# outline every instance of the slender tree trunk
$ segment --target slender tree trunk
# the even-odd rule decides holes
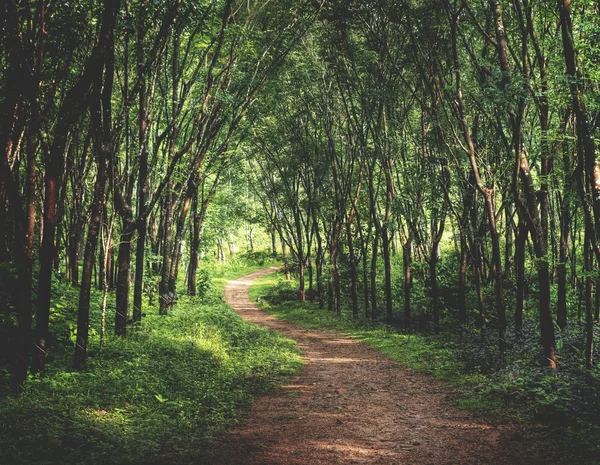
[[[351,225],[348,220],[346,223],[346,228],[348,248],[350,270],[351,290],[351,296],[352,314],[354,319],[357,319],[359,311],[358,306],[358,294],[357,273],[357,269],[355,253]]]
[[[467,240],[465,236],[466,232],[460,232],[460,253],[459,266],[458,287],[458,291],[457,295],[458,299],[458,319],[459,323],[465,325],[467,318],[467,306],[466,302],[468,259],[468,251]]]
[[[272,256],[276,256],[277,254],[276,235],[276,229],[274,225],[270,225],[271,245],[271,252]]]
[[[558,291],[557,302],[557,324],[562,329],[566,328],[567,322],[567,273],[568,251],[568,243],[570,227],[570,218],[571,212],[567,193],[561,200],[561,204],[559,249],[559,258],[557,268]]]
[[[515,333],[518,338],[522,336],[523,319],[525,296],[525,289],[526,285],[525,280],[525,268],[526,246],[528,231],[527,225],[523,218],[523,215],[519,215],[519,220],[515,243],[515,257],[514,261],[515,271],[516,291],[515,300],[515,313],[514,317],[515,325]]]
[[[377,313],[377,265],[379,242],[379,237],[377,233],[375,233],[374,236],[371,254],[370,279],[370,288],[371,314],[371,318],[374,319]]]
[[[133,233],[134,232],[130,222],[123,220],[123,230],[120,236],[120,242],[118,250],[117,263],[116,305],[115,322],[115,335],[122,337],[126,337],[127,333],[127,325],[130,319],[130,295],[131,273],[131,253]]]
[[[382,248],[384,264],[384,275],[385,283],[384,287],[386,303],[386,323],[390,326],[393,322],[393,308],[391,267],[390,240],[387,231],[383,231],[382,238]]]
[[[411,272],[412,250],[413,243],[411,238],[409,237],[403,247],[403,259],[404,281],[404,324],[408,330],[411,326],[411,297],[412,279]]]
[[[323,249],[322,238],[319,229],[319,224],[315,215],[313,219],[314,223],[314,229],[317,246],[316,267],[317,290],[318,296],[319,308],[322,309],[324,308],[324,297],[323,274],[323,269],[324,253]]]
[[[147,198],[147,193],[148,183],[147,179],[148,169],[148,152],[146,135],[148,127],[148,117],[146,87],[145,79],[142,78],[140,85],[139,98],[140,107],[138,117],[138,122],[139,126],[138,137],[140,145],[140,150],[138,174],[138,183],[137,216],[143,215]],[[147,218],[139,218],[137,243],[136,244],[136,259],[134,285],[133,318],[134,323],[140,322],[142,317],[142,302],[145,260],[145,247],[147,232]],[[141,68],[143,63],[143,50],[144,28],[142,24],[138,33],[138,62],[139,66],[138,75],[143,76],[144,72]]]
[[[162,240],[162,255],[161,278],[159,286],[159,314],[166,315],[171,306],[169,294],[170,285],[169,281],[171,276],[172,244],[172,233],[173,229],[172,224],[173,206],[172,195],[172,187],[167,190],[163,204],[162,216],[164,217],[164,234]],[[220,261],[225,262],[224,252],[222,252],[222,240],[220,237],[219,248]]]
[[[97,246],[104,206],[104,193],[106,181],[106,159],[113,150],[98,141],[102,145],[98,151],[98,164],[97,173],[92,203],[92,209],[85,250],[81,284],[80,288],[78,310],[76,340],[73,365],[75,369],[80,369],[84,367],[86,363],[89,331],[89,320],[90,294],[92,282],[92,275],[93,267],[95,262]]]
[[[593,309],[593,300],[594,280],[592,275],[593,265],[592,246],[593,230],[588,223],[586,224],[585,231],[584,258],[584,265],[586,273],[585,284],[585,312],[586,316],[585,323],[585,361],[587,370],[593,368],[593,338],[594,334]]]
[[[299,287],[299,291],[300,301],[304,302],[306,300],[305,283],[305,264],[302,258],[298,256],[298,269]]]
[[[188,275],[188,296],[196,296],[198,260],[199,262],[198,252],[200,241],[200,218],[198,212],[198,190],[196,187],[192,201],[192,238],[190,246],[190,259]]]
[[[19,393],[26,378],[29,365],[32,336],[32,294],[35,224],[36,153],[37,147],[37,124],[31,123],[27,140],[27,175],[25,189],[25,213],[24,218],[17,218],[16,224],[22,225],[22,229],[17,231],[16,244],[17,242],[16,261],[18,277],[17,286],[18,324],[19,338],[16,350],[15,369],[13,379],[13,392]],[[17,204],[11,208],[21,208]],[[14,217],[20,217],[20,214],[15,214]]]
[[[437,279],[437,265],[438,259],[437,246],[433,243],[430,251],[429,264],[430,283],[432,298],[433,321],[434,331],[436,335],[440,333],[440,322],[439,301],[439,297]]]

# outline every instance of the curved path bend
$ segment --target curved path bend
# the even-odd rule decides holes
[[[493,425],[471,413],[446,405],[444,384],[428,376],[414,373],[382,355],[364,343],[342,335],[304,329],[271,316],[258,309],[249,299],[248,289],[254,280],[277,270],[271,267],[227,283],[224,299],[247,321],[270,328],[297,342],[303,354],[305,365],[300,374],[278,389],[255,402],[244,425],[225,433],[215,444],[207,463],[215,465],[260,465],[389,464],[436,465],[441,464],[542,464],[551,462],[540,457],[541,453],[514,427]]]

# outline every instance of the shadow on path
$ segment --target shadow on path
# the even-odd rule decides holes
[[[300,374],[279,389],[257,400],[251,409],[245,424],[226,433],[215,443],[209,457],[200,463],[230,465],[403,464],[424,465],[453,464],[558,464],[548,456],[545,461],[538,450],[517,432],[517,426],[494,426],[471,413],[448,406],[445,402],[445,386],[431,377],[411,372],[363,343],[342,335],[304,329],[282,321],[259,310],[248,298],[248,289],[254,280],[278,269],[272,268],[256,272],[228,283],[224,292],[226,301],[246,320],[272,329],[296,341],[303,353],[305,365]]]

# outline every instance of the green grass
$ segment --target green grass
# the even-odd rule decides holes
[[[131,331],[127,339],[109,338],[102,351],[98,351],[97,340],[91,340],[91,356],[86,371],[76,372],[69,369],[72,347],[57,340],[53,349],[53,358],[47,377],[30,377],[20,398],[6,397],[0,399],[0,464],[187,464],[198,458],[216,434],[242,421],[245,408],[258,396],[277,385],[285,377],[298,372],[302,363],[296,344],[271,331],[246,323],[218,298],[208,302],[183,296],[169,316],[158,316],[155,308],[149,308],[141,326]],[[235,277],[234,270],[228,270],[228,277]],[[238,270],[237,276],[247,272],[245,268]]]
[[[250,288],[250,298],[256,302],[261,296],[260,306],[268,313],[306,328],[318,329],[339,332],[358,339],[378,349],[382,353],[416,371],[431,374],[437,378],[448,382],[457,388],[470,388],[473,384],[484,381],[484,375],[472,374],[467,380],[461,372],[465,370],[463,364],[456,359],[454,344],[445,340],[417,333],[407,334],[400,333],[382,324],[374,323],[363,318],[354,320],[348,311],[339,315],[320,308],[316,303],[293,301],[286,301],[273,305],[268,296],[287,288],[291,290],[296,283],[284,281],[280,273],[275,273],[257,280]],[[481,403],[473,407],[477,408],[490,408],[489,401],[481,398]]]

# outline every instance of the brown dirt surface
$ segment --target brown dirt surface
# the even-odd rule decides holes
[[[304,329],[271,316],[258,309],[248,298],[248,289],[253,280],[276,270],[272,268],[259,271],[228,283],[225,289],[225,300],[246,320],[272,329],[297,342],[303,354],[305,365],[299,374],[280,388],[256,401],[245,424],[226,433],[216,441],[204,463],[214,465],[242,465],[395,464],[429,465],[450,464],[558,464],[556,457],[544,456],[544,450],[528,439],[527,432],[514,425],[497,425],[473,413],[452,407],[445,402],[447,389],[443,383],[429,376],[414,373],[365,344],[346,336],[315,330]]]

